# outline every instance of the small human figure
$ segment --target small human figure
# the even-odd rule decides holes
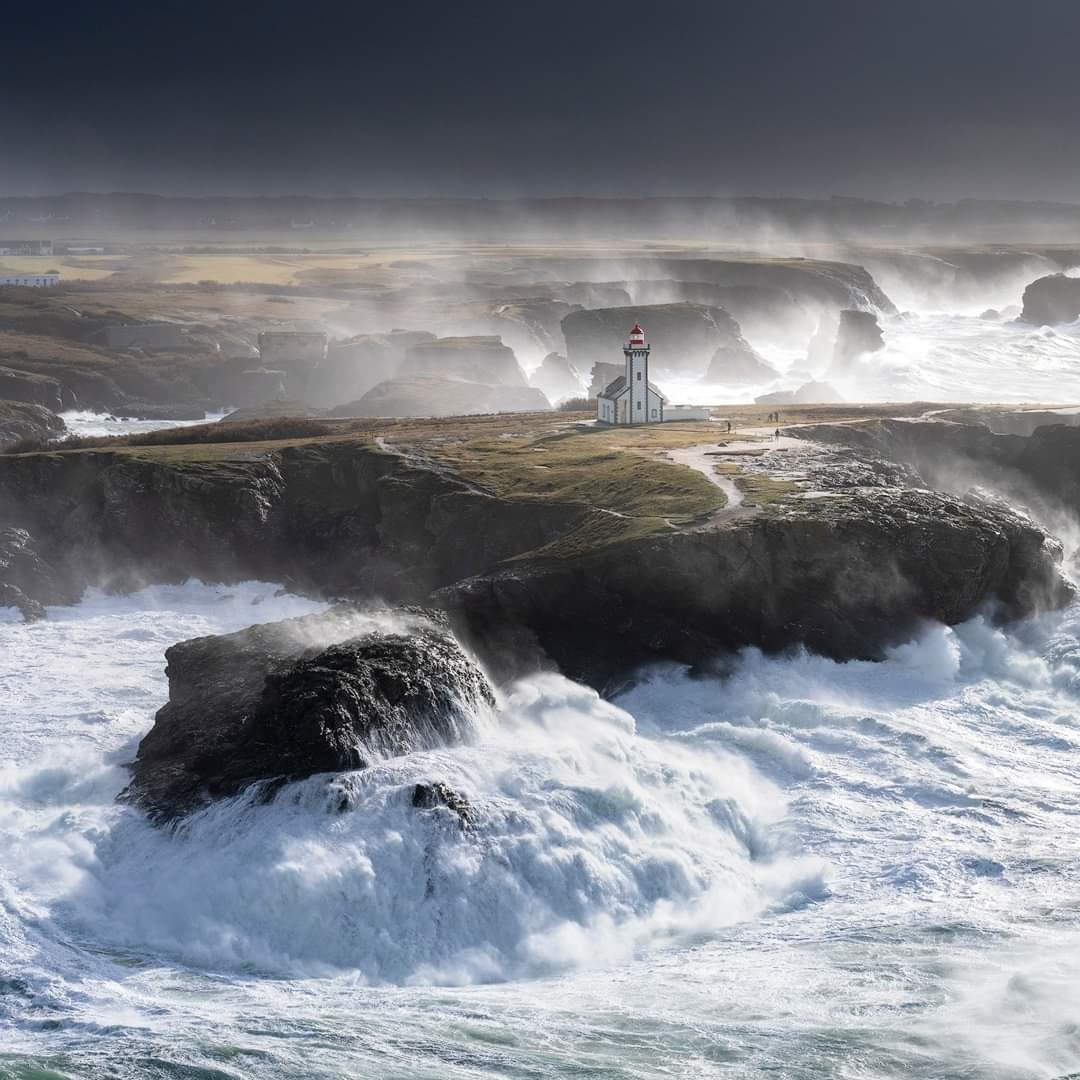
[[[774,433],[774,437],[777,442],[780,438],[780,433],[779,428],[777,428]]]

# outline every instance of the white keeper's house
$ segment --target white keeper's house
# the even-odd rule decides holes
[[[650,382],[648,370],[650,349],[640,324],[634,324],[629,341],[624,347],[625,373],[610,383],[597,397],[597,419],[601,422],[615,424],[663,423],[667,400],[658,388]]]

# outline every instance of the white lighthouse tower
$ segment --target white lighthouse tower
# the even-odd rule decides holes
[[[641,326],[636,323],[631,331],[628,343],[623,347],[625,367],[624,375],[610,383],[597,398],[597,419],[603,422],[621,424],[655,423],[664,421],[664,407],[666,400],[657,388],[650,383],[648,370],[650,349]]]
[[[648,366],[650,347],[646,341],[644,331],[636,322],[630,334],[629,342],[624,347],[626,378],[630,388],[630,401],[631,423],[648,422]]]

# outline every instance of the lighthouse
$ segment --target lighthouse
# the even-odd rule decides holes
[[[625,369],[624,374],[609,384],[597,398],[597,419],[605,423],[622,424],[663,423],[666,398],[649,380],[649,358],[651,349],[640,324],[635,323],[623,348]]]

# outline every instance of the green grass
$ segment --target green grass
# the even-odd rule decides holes
[[[546,499],[614,512],[630,517],[683,522],[704,516],[724,506],[724,493],[696,470],[657,458],[655,452],[620,444],[625,438],[615,434],[596,436],[591,430],[554,437],[532,438],[525,434],[508,438],[474,440],[444,448],[437,456],[467,480],[500,497],[523,499]]]
[[[747,504],[762,506],[781,501],[799,488],[789,480],[774,478],[759,474],[741,473],[734,477],[734,484],[743,492]]]

